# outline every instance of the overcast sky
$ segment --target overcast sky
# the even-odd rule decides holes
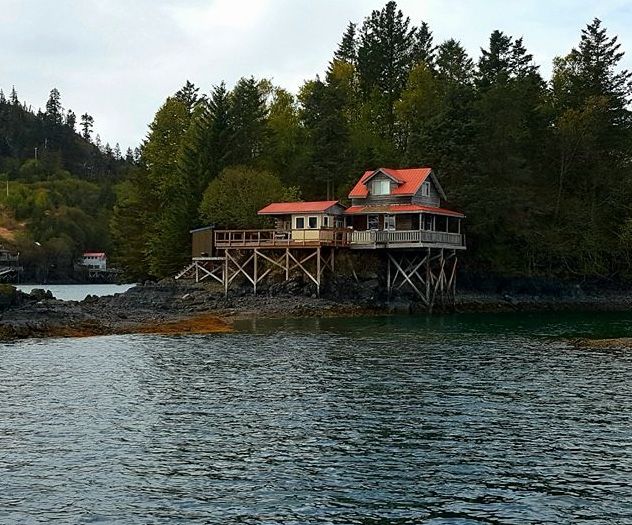
[[[146,134],[148,124],[163,101],[188,79],[205,91],[224,79],[230,87],[241,76],[270,77],[274,83],[295,92],[304,80],[324,71],[348,21],[361,22],[372,10],[382,8],[385,0],[0,0],[0,85],[7,94],[14,84],[20,98],[36,108],[43,107],[51,87],[61,90],[63,107],[71,108],[79,115],[87,111],[95,117],[95,129],[105,142],[120,143],[122,148],[138,145]],[[546,76],[550,74],[552,57],[568,52],[578,42],[581,28],[595,17],[601,18],[611,34],[617,34],[630,56],[625,57],[625,67],[632,69],[632,0],[400,0],[398,4],[415,25],[424,20],[429,23],[437,42],[452,37],[459,39],[473,57],[477,57],[493,29],[500,29],[513,36],[524,36],[525,44]]]

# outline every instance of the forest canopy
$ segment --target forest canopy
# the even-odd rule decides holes
[[[447,192],[450,206],[467,214],[468,251],[465,262],[469,268],[507,275],[632,278],[632,163],[631,74],[620,67],[624,48],[597,18],[578,31],[577,44],[554,60],[551,79],[544,79],[528,48],[528,38],[494,30],[476,58],[468,55],[457,36],[437,43],[427,22],[410,20],[392,1],[347,26],[323,76],[307,79],[296,93],[246,74],[230,89],[223,81],[202,91],[189,81],[160,106],[137,153],[126,161],[91,142],[89,114],[81,117],[82,132],[64,146],[64,152],[79,148],[101,159],[88,174],[83,162],[54,162],[45,169],[27,160],[27,151],[15,151],[21,162],[3,165],[3,170],[29,187],[30,198],[11,206],[20,218],[32,215],[32,230],[37,232],[37,209],[46,208],[54,192],[64,192],[40,184],[67,184],[63,170],[107,193],[101,215],[109,221],[106,239],[120,265],[134,278],[173,276],[189,259],[189,230],[212,222],[219,226],[253,227],[259,224],[255,209],[261,199],[290,192],[305,199],[345,198],[349,189],[364,170],[380,167],[432,166]],[[74,129],[75,118],[55,109],[54,99],[40,124]],[[81,203],[75,206],[61,200],[54,206],[56,217],[68,206],[89,211],[90,188],[77,185]],[[55,224],[55,236],[90,239],[96,232],[69,233],[61,218]],[[247,196],[235,190],[239,178],[253,191]],[[106,176],[106,161],[118,166]],[[9,99],[1,107],[12,107]]]

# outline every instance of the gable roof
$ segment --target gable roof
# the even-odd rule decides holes
[[[311,202],[294,202],[272,203],[258,211],[258,215],[282,215],[298,213],[324,213],[328,211],[333,207],[337,205],[344,209],[345,207],[340,204],[339,201],[313,201]]]
[[[374,176],[381,173],[394,180],[399,184],[397,188],[393,189],[390,195],[410,196],[415,195],[421,186],[432,173],[432,169],[428,167],[401,169],[379,168],[375,170],[366,171],[353,188],[349,194],[349,198],[366,198],[368,195],[368,189],[366,183]],[[441,193],[443,193],[435,177],[433,175],[433,180]]]

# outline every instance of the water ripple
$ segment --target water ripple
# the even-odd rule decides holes
[[[293,325],[260,324],[246,333],[183,337],[126,336],[18,343],[0,346],[0,523],[8,523],[223,523],[468,524],[491,523],[632,523],[632,354],[577,350],[533,336],[533,329],[495,321],[495,329],[465,324],[361,320],[345,323],[309,320]]]

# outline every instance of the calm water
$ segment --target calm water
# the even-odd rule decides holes
[[[66,300],[81,301],[88,295],[107,296],[125,292],[135,284],[83,284],[69,285],[39,284],[37,285],[15,285],[18,289],[27,293],[36,288],[50,290],[56,299]]]
[[[560,338],[578,335],[632,335],[632,315],[503,316],[322,320],[245,323],[237,334],[201,336],[127,336],[22,342],[0,346],[0,523],[187,523],[250,524],[357,523],[367,524],[632,523],[632,352],[576,350],[560,342]]]

